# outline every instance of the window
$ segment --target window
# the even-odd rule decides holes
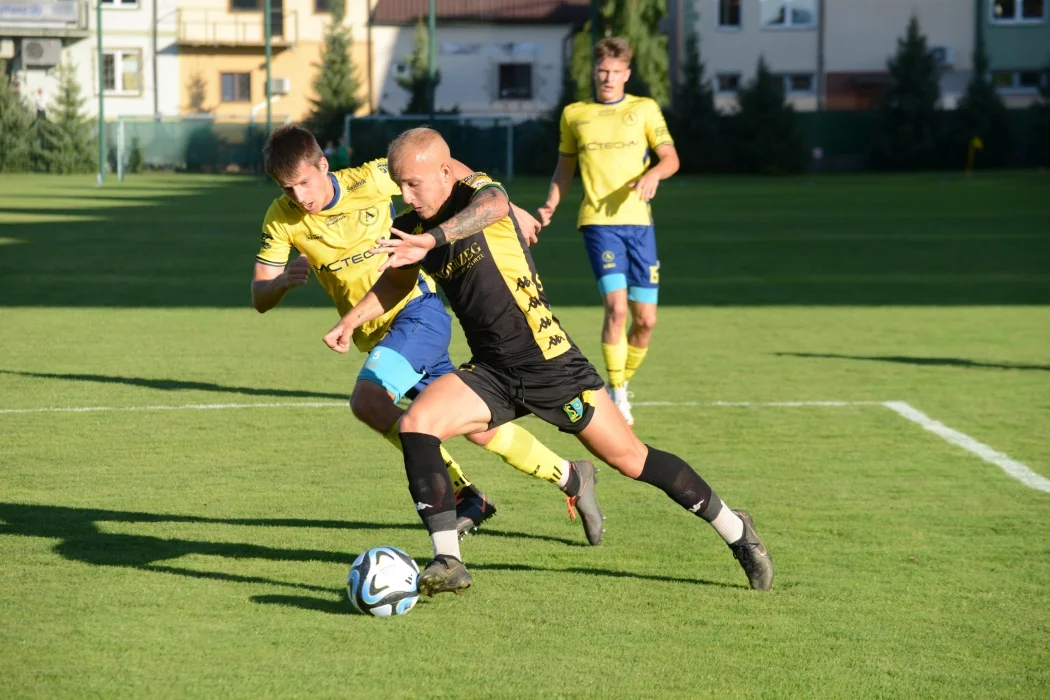
[[[263,9],[263,0],[230,0],[230,9],[233,11],[258,11]]]
[[[129,50],[111,50],[103,52],[103,83],[104,91],[109,94],[140,94],[142,90],[142,83],[141,50],[133,49]]]
[[[718,27],[724,27],[739,28],[741,25],[741,0],[718,0]]]
[[[325,13],[329,13],[331,12],[329,0],[314,0],[314,11],[316,14]]]
[[[1047,14],[1046,0],[993,0],[991,7],[992,21],[998,23],[1011,23],[1040,22],[1045,21]]]
[[[112,7],[138,7],[138,0],[100,0],[101,5]]]
[[[1033,70],[1026,71],[993,71],[992,76],[992,82],[995,88],[1000,91],[1018,93],[1036,93],[1044,83],[1043,71]]]
[[[716,76],[717,87],[717,91],[721,93],[735,93],[739,90],[740,82],[740,74],[721,73]]]
[[[817,16],[816,5],[818,0],[761,0],[760,9],[760,21],[762,27],[771,28],[796,27],[812,27],[816,25]]]
[[[251,84],[251,77],[250,73],[222,73],[220,77],[221,87],[221,100],[224,102],[250,102]]]
[[[522,63],[499,64],[499,99],[520,100],[532,100],[532,64]]]
[[[814,76],[811,74],[788,74],[783,76],[784,84],[784,91],[786,94],[793,93],[806,93],[813,92],[814,88]]]

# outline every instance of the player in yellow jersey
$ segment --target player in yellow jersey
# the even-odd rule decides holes
[[[392,196],[401,193],[389,176],[385,158],[361,166],[329,173],[327,160],[311,132],[291,124],[275,129],[263,150],[266,170],[285,192],[269,207],[263,224],[261,248],[256,259],[252,285],[253,306],[261,313],[276,307],[289,290],[308,281],[311,268],[343,316],[362,299],[379,277],[381,257],[369,251],[392,224]],[[349,399],[353,414],[401,449],[396,423],[404,411],[395,404],[403,397],[412,398],[434,379],[455,370],[448,355],[452,324],[429,276],[420,273],[411,292],[385,313],[356,329],[352,340],[359,351],[369,353]],[[467,437],[519,470],[559,485],[573,504],[576,464],[559,458],[522,427],[511,424]],[[496,513],[493,504],[466,479],[456,461],[442,447],[442,454],[456,493],[457,532],[461,536]],[[589,541],[597,545],[602,524],[589,523],[582,510]],[[470,175],[469,169],[457,162],[459,175]],[[300,255],[289,261],[293,247]]]
[[[659,106],[651,99],[625,94],[625,86],[630,74],[631,46],[621,38],[606,38],[594,46],[596,99],[569,104],[563,111],[560,122],[559,158],[546,203],[537,210],[541,225],[548,225],[563,196],[567,193],[579,161],[584,190],[577,226],[583,235],[585,247],[605,305],[602,345],[610,394],[629,426],[634,423],[626,387],[647,353],[656,319],[660,267],[650,206],[660,181],[668,178],[678,170],[679,158]],[[649,168],[652,151],[659,157],[659,164]],[[633,319],[628,333],[624,336],[628,311]]]

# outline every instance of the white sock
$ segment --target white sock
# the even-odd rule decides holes
[[[435,558],[439,555],[450,555],[462,560],[459,543],[458,534],[456,530],[434,532],[431,536]]]
[[[622,387],[616,387],[612,389],[612,397],[615,403],[626,402],[628,399],[626,386]]]
[[[571,468],[571,463],[567,460],[562,460],[562,467],[561,476],[557,484],[560,488],[564,488],[568,481]]]
[[[742,520],[723,502],[723,506],[720,512],[710,524],[727,544],[731,544],[741,539],[744,533],[744,525]]]

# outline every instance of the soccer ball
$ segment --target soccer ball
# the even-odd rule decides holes
[[[358,611],[381,617],[405,614],[413,608],[419,597],[417,582],[419,570],[415,561],[405,552],[394,547],[383,546],[370,549],[359,555],[352,564],[347,580],[347,589],[350,600]]]

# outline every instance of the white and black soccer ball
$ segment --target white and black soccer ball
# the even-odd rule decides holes
[[[352,564],[347,579],[347,589],[350,600],[358,611],[381,617],[405,614],[414,607],[419,597],[417,582],[419,567],[405,551],[389,546],[371,548],[359,555]]]

